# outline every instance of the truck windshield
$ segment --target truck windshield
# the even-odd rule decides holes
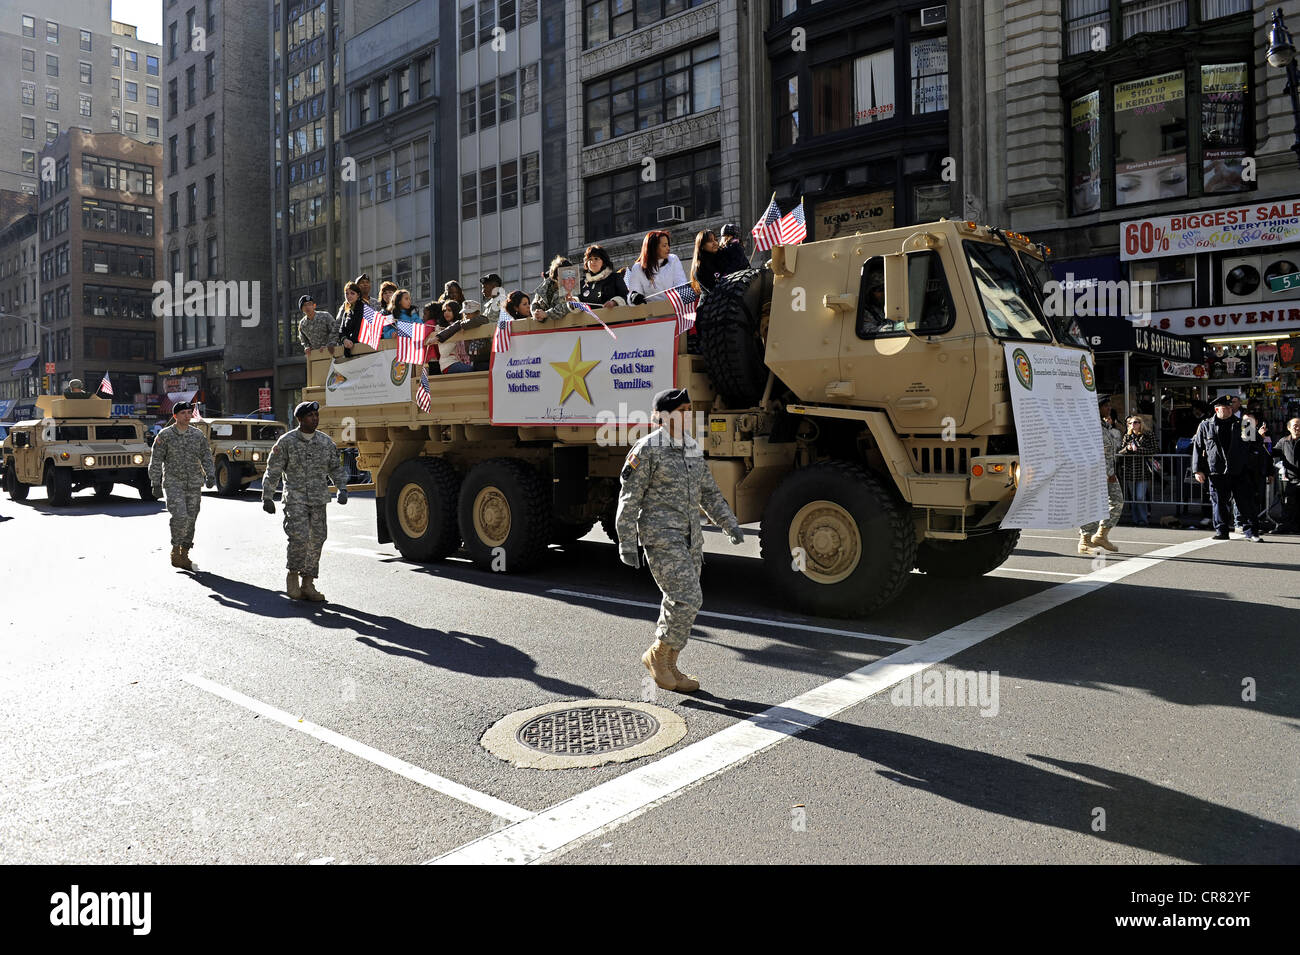
[[[1046,313],[1046,309],[1042,307],[1049,287],[1048,283],[1054,281],[1054,277],[1044,261],[1021,251],[1020,260],[1039,294],[1040,312]],[[1071,316],[1059,316],[1045,315],[1054,329],[1058,343],[1087,348],[1089,346],[1082,333],[1075,318]]]
[[[256,425],[252,426],[253,436],[252,440],[267,441],[273,441],[279,438],[285,431],[284,427],[275,423],[274,425]]]
[[[67,425],[63,426],[56,426],[55,431],[55,441],[84,441],[88,440],[89,434],[89,430],[88,426],[76,426]]]
[[[1009,248],[976,241],[965,241],[966,253],[976,287],[979,292],[988,325],[994,335],[1003,338],[1043,341],[1052,341],[1052,335],[1040,315],[1038,295],[1026,283],[1013,251]]]
[[[136,429],[130,425],[113,425],[105,426],[101,425],[95,427],[95,436],[97,440],[108,441],[129,441],[138,440]]]

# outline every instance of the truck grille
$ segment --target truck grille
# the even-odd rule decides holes
[[[951,442],[935,442],[924,444],[913,443],[910,449],[915,465],[919,473],[963,475],[968,472],[970,458],[983,454],[981,446],[964,445]]]
[[[131,454],[98,454],[94,455],[96,460],[95,468],[114,468],[127,467],[131,465]]]

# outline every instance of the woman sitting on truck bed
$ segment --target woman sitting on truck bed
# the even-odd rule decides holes
[[[613,307],[627,304],[627,288],[622,276],[613,267],[608,255],[601,246],[592,244],[586,249],[583,266],[583,281],[578,300],[594,307]]]

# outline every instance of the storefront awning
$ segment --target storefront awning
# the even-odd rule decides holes
[[[33,356],[16,362],[10,369],[10,377],[17,376],[31,368],[37,362],[37,356]]]

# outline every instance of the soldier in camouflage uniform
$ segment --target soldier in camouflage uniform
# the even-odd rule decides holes
[[[299,307],[304,313],[299,322],[300,342],[308,356],[313,349],[324,349],[337,344],[337,331],[333,317],[325,310],[318,311],[315,301],[308,295],[302,295],[299,301]]]
[[[319,406],[317,402],[302,402],[294,411],[300,426],[281,436],[271,451],[263,481],[263,509],[272,515],[275,511],[273,496],[283,477],[287,486],[284,495],[284,529],[288,538],[286,590],[291,598],[322,602],[326,598],[314,588],[314,579],[318,576],[320,553],[327,537],[326,506],[331,496],[327,482],[331,479],[338,490],[338,504],[347,504],[346,476],[337,447],[329,437],[316,430],[319,422]]]
[[[734,545],[743,543],[743,532],[715,482],[698,444],[684,430],[691,406],[685,388],[660,392],[655,396],[652,422],[661,425],[632,447],[622,470],[616,524],[621,560],[633,568],[639,566],[637,547],[638,536],[655,580],[663,595],[654,642],[641,658],[659,687],[688,693],[699,688],[698,680],[676,669],[677,657],[687,642],[694,619],[703,602],[699,579],[704,545],[699,517],[701,508],[712,522],[725,529]]]
[[[1092,547],[1101,547],[1108,551],[1117,553],[1118,549],[1108,538],[1109,530],[1117,524],[1123,511],[1124,501],[1122,489],[1116,471],[1117,454],[1122,444],[1122,436],[1112,427],[1110,419],[1110,399],[1102,396],[1099,400],[1099,412],[1101,420],[1103,450],[1105,459],[1109,508],[1108,516],[1104,521],[1085,524],[1080,529],[1079,553],[1091,553]]]
[[[192,403],[182,401],[173,406],[174,424],[162,430],[154,441],[148,472],[154,497],[165,497],[170,518],[172,566],[188,570],[194,569],[189,557],[201,501],[201,489],[204,482],[210,488],[215,486],[216,474],[209,442],[199,430],[189,426],[193,411]]]

